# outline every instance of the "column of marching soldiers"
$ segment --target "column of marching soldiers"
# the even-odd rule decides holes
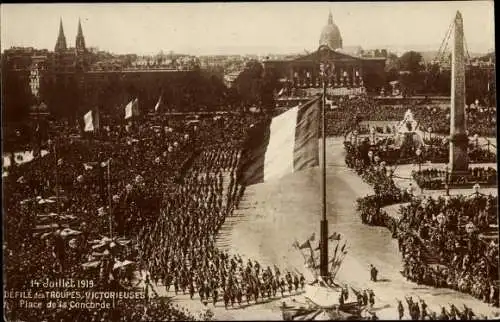
[[[236,170],[241,154],[237,149],[230,148],[221,150],[206,150],[201,153],[184,179],[184,183],[178,186],[176,193],[167,196],[166,206],[152,229],[146,228],[142,230],[139,238],[144,270],[150,272],[151,279],[157,286],[161,284],[167,292],[172,290],[177,294],[189,294],[191,300],[197,296],[204,303],[211,302],[215,305],[223,302],[226,308],[230,306],[257,303],[266,299],[274,299],[277,295],[296,294],[304,288],[305,280],[303,274],[292,272],[281,273],[278,267],[262,267],[260,263],[249,259],[245,262],[240,256],[230,254],[217,248],[215,244],[215,235],[224,223],[226,216],[232,216],[234,209],[238,207],[245,188],[236,183]]]

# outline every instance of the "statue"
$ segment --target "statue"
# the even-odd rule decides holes
[[[412,114],[411,109],[409,109],[405,112],[404,119],[407,122],[412,122],[414,121],[413,112]]]

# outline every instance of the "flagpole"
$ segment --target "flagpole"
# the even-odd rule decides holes
[[[326,75],[326,66],[323,66],[323,84],[322,107],[322,148],[321,152],[322,162],[321,172],[322,178],[321,182],[322,204],[322,218],[320,226],[320,239],[321,243],[320,256],[320,275],[325,279],[328,275],[328,223],[326,215],[326,134],[325,112],[326,98],[326,90],[327,86]],[[321,48],[317,51],[321,51],[324,49]]]
[[[58,163],[56,149],[56,145],[54,141],[53,146],[53,150],[55,162],[55,185],[57,205],[57,211],[59,216],[61,214],[60,209],[59,189],[58,187],[59,183],[58,176]]]
[[[111,188],[110,169],[111,158],[109,158],[107,164],[107,169],[108,189],[108,193],[109,213],[109,224],[110,234],[110,238],[113,238],[113,232],[112,223],[113,219],[112,214],[112,203]]]

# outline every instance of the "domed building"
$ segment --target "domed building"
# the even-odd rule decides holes
[[[327,25],[323,28],[321,33],[319,42],[319,46],[328,46],[332,50],[336,50],[342,47],[342,38],[338,27],[333,21],[333,17],[330,11]]]
[[[276,89],[284,99],[301,96],[308,97],[322,92],[323,82],[320,66],[327,72],[327,91],[330,96],[356,95],[368,92],[377,92],[384,83],[386,57],[366,57],[355,54],[349,54],[343,47],[343,39],[338,26],[334,22],[333,17],[330,11],[327,23],[321,31],[319,39],[319,47],[312,53],[292,59],[278,60],[267,60],[263,62],[266,73],[272,74],[279,79],[282,87]]]

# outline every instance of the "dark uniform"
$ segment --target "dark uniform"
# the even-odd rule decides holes
[[[398,300],[398,305],[397,307],[399,316],[399,320],[403,320],[402,319],[404,315],[404,308],[401,301]]]
[[[376,282],[377,280],[378,270],[372,265],[370,265],[370,269],[371,281],[372,281]]]

